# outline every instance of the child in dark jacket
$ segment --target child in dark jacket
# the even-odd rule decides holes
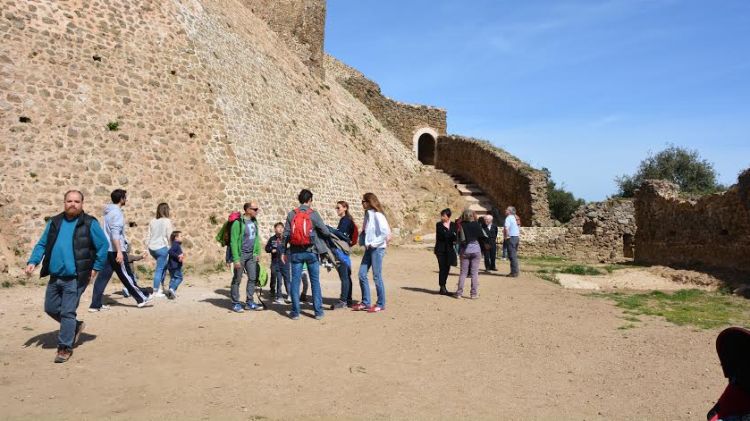
[[[282,295],[282,283],[288,295],[289,289],[289,281],[291,277],[289,262],[283,263],[281,256],[288,253],[282,237],[284,225],[279,222],[274,225],[275,236],[270,237],[265,247],[265,251],[272,254],[271,271],[271,292],[275,299],[273,303],[280,304],[284,303]],[[288,296],[286,300],[290,301]]]
[[[169,299],[176,299],[176,291],[183,280],[182,268],[185,256],[181,247],[182,240],[180,231],[173,231],[170,238],[171,242],[171,246],[168,252],[169,257],[167,269],[170,275],[170,280],[169,289],[165,293]]]

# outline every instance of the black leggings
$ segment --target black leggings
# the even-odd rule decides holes
[[[450,271],[451,264],[454,259],[453,255],[450,253],[446,253],[442,254],[436,254],[439,266],[439,286],[442,288],[446,286],[447,279]]]

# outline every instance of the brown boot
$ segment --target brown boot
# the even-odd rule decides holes
[[[58,347],[57,353],[55,358],[54,361],[56,363],[63,363],[69,360],[72,354],[72,350],[64,347]]]

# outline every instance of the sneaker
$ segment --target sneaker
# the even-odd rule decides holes
[[[142,308],[146,306],[151,305],[153,304],[154,296],[149,294],[143,302],[137,304],[138,309],[139,308]]]
[[[108,305],[103,305],[99,308],[95,308],[91,307],[87,311],[93,313],[96,312],[110,310],[110,306]]]
[[[346,303],[341,301],[339,301],[331,305],[331,310],[333,310],[345,308],[347,307]]]
[[[462,297],[462,295],[457,293],[452,294],[453,298],[457,299],[461,299]]]
[[[316,321],[317,319],[318,321],[323,320],[324,316],[325,315],[317,315],[314,317]]]
[[[299,320],[299,315],[297,314],[293,314],[291,312],[289,316],[291,320]]]
[[[76,329],[73,342],[73,346],[77,346],[76,345],[79,341],[81,335],[86,326],[84,321],[77,321]]]
[[[300,294],[300,303],[304,303],[307,302],[307,298],[306,294],[302,294],[301,296]]]
[[[232,310],[233,311],[237,313],[241,313],[244,312],[244,309],[242,305],[238,303],[233,305]]]
[[[165,294],[168,299],[173,300],[176,298],[176,294],[174,290],[170,288],[169,289],[165,291]]]
[[[283,303],[290,304],[292,303],[292,300],[291,299],[287,297],[287,299],[286,297],[283,301],[285,302]]]
[[[69,360],[72,355],[72,350],[67,348],[62,347],[58,347],[57,353],[55,358],[54,361],[56,363],[63,363]]]
[[[479,298],[478,295],[471,295],[470,299],[471,298],[473,300],[475,300]]]
[[[362,303],[359,303],[352,306],[352,311],[363,311],[369,309],[367,308],[369,307]]]
[[[122,294],[125,298],[129,298],[130,296],[130,294],[127,289],[123,288],[122,290]]]
[[[384,308],[383,308],[379,306],[372,306],[366,311],[369,313],[374,313],[384,311]]]
[[[166,296],[162,290],[160,289],[152,295],[158,298],[164,298]]]
[[[258,311],[262,311],[263,309],[262,305],[257,304],[253,302],[247,302],[246,305],[246,309],[249,310]]]
[[[285,304],[285,300],[281,298],[276,298],[273,302],[274,304],[278,304],[281,305]]]

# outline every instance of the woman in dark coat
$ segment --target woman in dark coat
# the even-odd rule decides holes
[[[451,209],[443,209],[440,215],[441,221],[436,223],[436,241],[434,251],[438,261],[439,267],[439,285],[440,289],[439,293],[442,295],[450,295],[446,288],[446,283],[450,270],[451,266],[456,264],[457,258],[454,247],[457,239],[457,227],[455,223],[451,221]]]

